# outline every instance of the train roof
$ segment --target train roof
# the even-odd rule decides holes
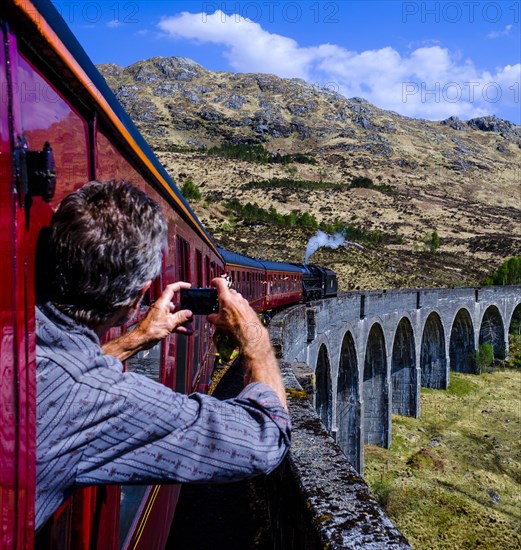
[[[33,43],[36,35],[40,35],[43,39],[61,59],[82,85],[86,95],[90,95],[90,100],[97,104],[106,117],[119,132],[141,162],[177,204],[184,218],[194,227],[213,249],[217,252],[215,244],[187,202],[115,96],[58,11],[49,0],[32,0],[23,2],[13,2],[18,10],[22,10],[25,18],[32,22],[33,28],[24,33]]]
[[[298,267],[302,273],[314,274],[312,273],[318,271],[324,272],[328,274],[336,275],[336,272],[328,268],[316,265],[317,264],[295,263],[293,265]]]
[[[248,256],[227,250],[221,247],[217,247],[218,252],[220,253],[224,260],[227,265],[232,266],[240,266],[256,268],[261,270],[265,269],[263,265],[257,260]]]
[[[263,260],[258,261],[263,265],[266,270],[271,271],[280,271],[297,273],[302,274],[302,269],[294,265],[287,263],[273,261]]]

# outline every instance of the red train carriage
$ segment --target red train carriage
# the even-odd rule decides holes
[[[0,548],[31,548],[34,544],[35,430],[35,256],[40,230],[48,224],[53,210],[65,195],[92,179],[125,179],[138,186],[160,203],[168,221],[168,247],[161,275],[150,290],[148,300],[154,300],[166,284],[178,280],[190,281],[194,286],[205,286],[223,270],[223,260],[206,232],[124,112],[51,3],[45,0],[3,0],[0,15],[2,46],[0,50],[0,195],[1,244],[0,337],[1,437],[0,458],[2,530],[0,534]],[[38,534],[36,547],[75,548],[160,548],[165,545],[180,486],[87,488],[78,492],[55,513],[52,519]],[[205,390],[210,375],[209,326],[204,317],[197,317],[196,335],[191,338],[173,335],[153,349],[128,361],[126,368],[143,373],[178,391]]]
[[[259,261],[244,255],[229,251],[218,246],[218,250],[222,256],[225,262],[225,270],[230,278],[234,288],[244,296],[250,303],[250,304],[257,313],[262,313],[265,302],[266,280],[266,272],[264,266]]]
[[[273,311],[302,301],[302,268],[291,264],[264,260],[259,260],[221,248],[217,248],[225,261],[226,272],[230,277],[235,289],[239,291],[250,303],[257,312],[267,316]]]
[[[260,262],[266,270],[266,283],[265,300],[263,310],[269,312],[292,304],[299,303],[302,299],[302,270],[294,265],[278,262],[264,260],[260,260]]]

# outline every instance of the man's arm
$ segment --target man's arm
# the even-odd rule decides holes
[[[217,288],[219,297],[219,312],[208,316],[208,320],[215,325],[216,329],[232,337],[239,345],[241,352],[241,356],[246,373],[250,378],[250,382],[261,382],[271,387],[275,392],[287,411],[286,397],[278,363],[272,347],[267,329],[263,326],[254,310],[250,306],[246,299],[240,294],[228,287],[226,280],[219,278],[214,278],[211,284]]]
[[[190,335],[194,332],[191,323],[193,316],[192,312],[188,310],[180,310],[179,305],[174,300],[174,295],[182,288],[190,288],[190,283],[178,282],[167,286],[158,300],[151,306],[144,319],[132,330],[115,339],[108,342],[102,346],[104,353],[115,357],[123,362],[140,351],[151,348],[171,333]]]

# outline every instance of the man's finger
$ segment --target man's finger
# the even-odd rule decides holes
[[[194,333],[194,329],[192,324],[190,323],[188,324],[182,325],[177,327],[173,332],[184,335],[189,336],[193,334]]]
[[[172,287],[174,293],[177,292],[182,289],[187,289],[191,287],[191,283],[179,281],[166,286],[166,288]]]
[[[188,322],[191,322],[193,318],[193,312],[190,310],[186,309],[184,310],[180,310],[173,314],[175,318],[175,321],[176,325],[182,325]]]
[[[184,288],[190,288],[192,284],[185,282],[176,282],[166,286],[161,295],[156,302],[161,305],[166,304],[173,301],[174,294],[180,290]]]
[[[228,284],[226,280],[220,277],[219,277],[212,279],[213,280],[209,283],[213,286],[217,288],[218,292],[219,295],[229,290],[228,288]]]

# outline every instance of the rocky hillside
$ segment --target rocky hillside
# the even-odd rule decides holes
[[[220,243],[246,253],[279,259],[302,260],[307,240],[314,232],[314,227],[285,227],[251,219],[245,224],[239,211],[234,213],[224,205],[235,198],[243,205],[249,202],[284,215],[307,212],[324,224],[351,225],[354,244],[333,251],[325,249],[312,256],[312,261],[325,263],[340,272],[342,288],[369,288],[474,284],[508,257],[521,254],[521,127],[492,116],[463,121],[454,117],[440,122],[413,119],[380,109],[359,98],[348,99],[330,90],[318,88],[298,79],[282,79],[272,75],[211,72],[192,61],[176,57],[147,59],[125,68],[107,64],[98,68],[178,184],[190,178],[202,192],[202,199],[192,204],[202,220]],[[223,148],[209,155],[207,150],[227,144],[250,144],[265,152],[262,158],[242,160],[226,157]],[[433,253],[426,242],[434,230],[440,235],[440,248]],[[359,238],[378,235],[377,239]]]

